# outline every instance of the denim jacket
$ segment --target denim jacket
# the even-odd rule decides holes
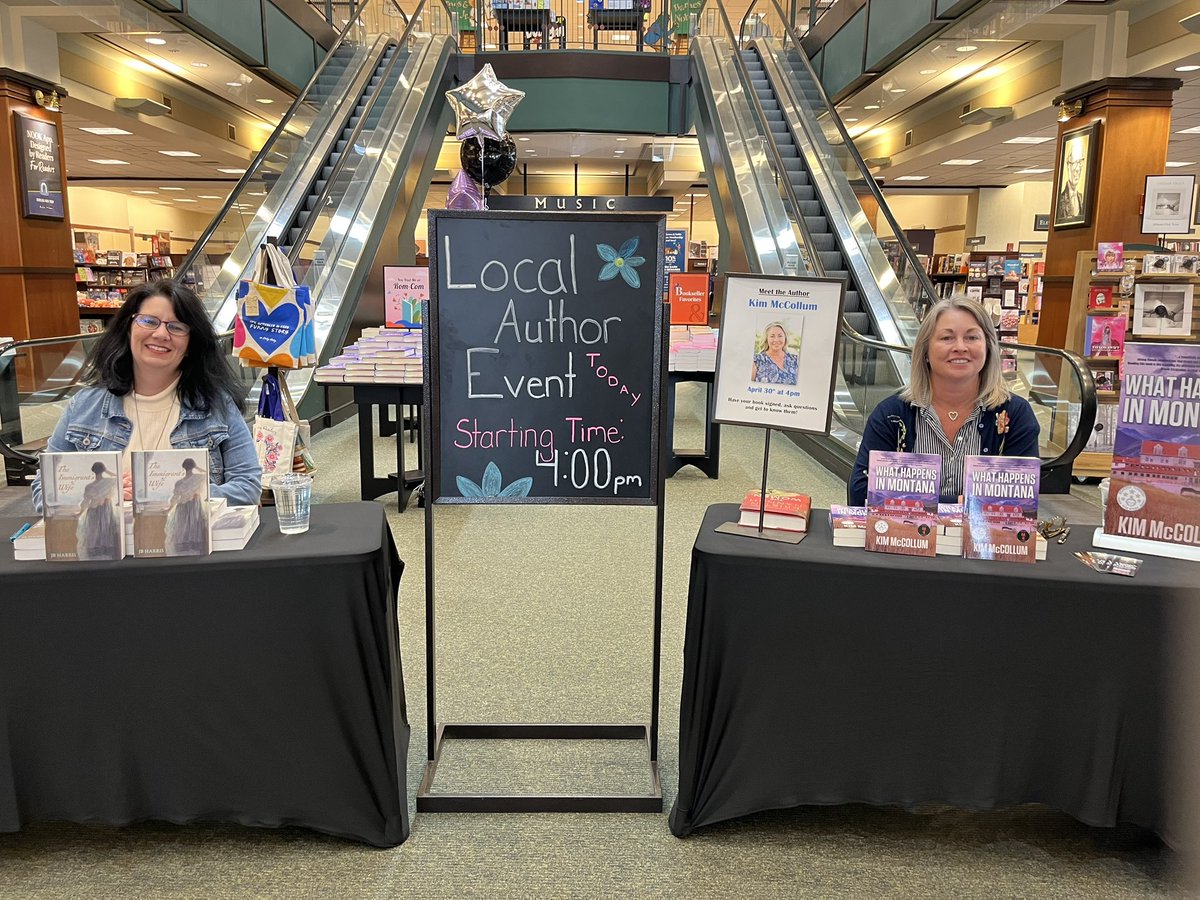
[[[207,448],[211,496],[225,497],[230,505],[257,505],[261,495],[261,471],[251,433],[239,410],[231,400],[221,396],[206,413],[182,402],[180,416],[169,437],[173,448]],[[133,424],[125,415],[123,399],[102,386],[83,388],[71,398],[45,449],[52,452],[87,451],[124,451],[128,446]],[[42,512],[42,489],[39,472],[32,485],[34,508]]]

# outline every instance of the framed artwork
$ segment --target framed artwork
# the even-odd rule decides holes
[[[1191,321],[1193,297],[1193,284],[1150,283],[1136,285],[1132,323],[1134,335],[1144,335],[1186,337],[1191,334]]]
[[[1192,229],[1192,203],[1195,190],[1195,175],[1190,175],[1146,175],[1141,228],[1143,234],[1189,234]]]
[[[1099,120],[1079,128],[1063,133],[1058,170],[1055,183],[1053,225],[1055,229],[1088,226],[1091,222],[1094,199],[1094,184],[1099,152],[1098,142]]]

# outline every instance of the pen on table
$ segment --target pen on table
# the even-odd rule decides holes
[[[9,541],[14,542],[22,535],[32,527],[32,523],[26,522],[14,533],[10,536]]]

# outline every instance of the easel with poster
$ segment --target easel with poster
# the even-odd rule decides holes
[[[1110,484],[1103,527],[1096,529],[1093,539],[1094,546],[1141,554],[1200,560],[1200,346],[1194,344],[1126,343]]]
[[[771,433],[772,427],[827,435],[830,428],[838,339],[845,296],[845,282],[840,279],[810,276],[795,277],[730,274],[726,277],[721,316],[713,421],[764,428],[764,454],[760,497],[766,497]],[[761,503],[757,528],[727,522],[715,529],[720,532],[789,543],[802,541],[804,533],[770,530],[763,527],[766,503]]]

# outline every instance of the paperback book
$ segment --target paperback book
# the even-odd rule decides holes
[[[939,455],[880,451],[871,451],[869,455],[866,547],[869,551],[886,552],[908,555],[935,556],[938,526],[937,512],[941,480],[941,459]]]
[[[46,558],[52,561],[109,560],[121,559],[125,554],[122,500],[121,454],[117,452],[44,452],[41,457]]]
[[[862,506],[834,505],[829,508],[829,519],[834,546],[865,547],[866,531],[867,508]]]
[[[1041,461],[1033,457],[967,456],[964,460],[963,486],[964,498],[963,556],[969,558],[1033,563],[1036,559],[1037,512]]]
[[[133,525],[134,555],[140,557],[164,557],[205,555],[211,552],[211,541],[208,474],[204,466],[207,462],[207,452],[188,448],[166,450],[136,451],[131,454],[133,493]]]
[[[808,520],[811,510],[811,499],[809,495],[801,493],[768,489],[764,511],[760,491],[754,490],[747,493],[740,507],[739,525],[757,528],[759,524],[760,510],[762,510],[763,528],[800,532],[807,531]]]

